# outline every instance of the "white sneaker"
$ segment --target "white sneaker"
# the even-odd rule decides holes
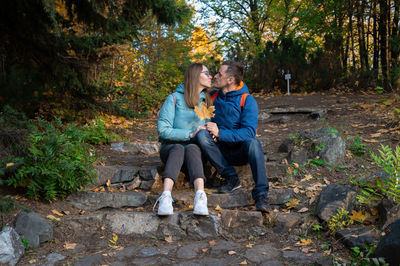
[[[200,191],[200,190],[196,192],[196,193],[194,201],[194,208],[193,213],[197,215],[209,215],[209,213],[207,205],[207,197],[204,191]]]
[[[173,200],[171,194],[172,193],[168,191],[164,191],[158,199],[153,207],[153,212],[155,207],[159,202],[158,213],[158,215],[164,216],[165,215],[173,215],[173,208],[172,204]]]

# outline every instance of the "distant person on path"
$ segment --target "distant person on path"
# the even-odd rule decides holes
[[[229,193],[241,187],[239,178],[235,169],[232,165],[243,165],[249,163],[250,165],[255,186],[252,191],[252,197],[255,201],[256,209],[263,212],[268,212],[270,208],[268,201],[268,196],[269,186],[266,171],[264,155],[261,144],[255,137],[258,123],[258,106],[256,100],[249,94],[249,90],[243,81],[244,68],[239,62],[231,61],[224,61],[215,77],[213,86],[218,89],[211,92],[211,97],[215,107],[215,115],[210,122],[206,123],[206,130],[202,130],[198,132],[195,138],[203,153],[225,180],[225,182],[219,189],[219,193]]]
[[[200,149],[197,145],[193,143],[193,139],[200,130],[205,129],[206,120],[201,120],[196,114],[193,108],[197,106],[199,108],[202,103],[206,103],[207,107],[212,104],[209,95],[203,91],[211,87],[212,77],[209,73],[207,67],[200,63],[193,63],[186,70],[184,76],[184,82],[177,87],[174,93],[167,97],[160,111],[157,125],[161,143],[160,157],[165,166],[163,177],[163,192],[156,203],[159,202],[158,215],[173,215],[173,209],[171,192],[183,165],[185,168],[190,180],[194,185],[196,193],[194,201],[194,208],[193,213],[199,215],[208,215],[207,198],[204,189],[205,178],[202,159],[202,154]]]

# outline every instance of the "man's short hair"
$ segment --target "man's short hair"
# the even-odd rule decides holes
[[[243,65],[240,62],[229,60],[222,62],[222,65],[227,65],[228,67],[226,71],[227,75],[229,76],[233,76],[237,85],[241,84],[240,83],[243,79],[244,73],[244,69]]]

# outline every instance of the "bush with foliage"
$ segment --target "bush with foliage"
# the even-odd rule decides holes
[[[27,155],[24,160],[24,164],[15,175],[7,178],[6,183],[15,187],[26,187],[29,198],[38,199],[43,198],[49,201],[59,198],[63,198],[70,193],[76,191],[91,182],[96,173],[92,165],[95,160],[95,155],[90,149],[89,145],[83,142],[85,135],[83,131],[72,125],[63,130],[62,124],[60,120],[56,120],[55,126],[49,122],[38,120],[37,125],[30,124],[31,132],[28,137],[29,146]]]

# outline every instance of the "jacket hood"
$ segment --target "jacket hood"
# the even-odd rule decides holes
[[[245,84],[242,80],[240,84],[236,89],[236,90],[228,92],[228,93],[225,95],[229,97],[241,95],[245,93],[249,93],[249,90],[246,84]]]
[[[182,83],[180,83],[177,87],[175,91],[176,92],[182,93],[183,95],[184,91],[184,84]]]

